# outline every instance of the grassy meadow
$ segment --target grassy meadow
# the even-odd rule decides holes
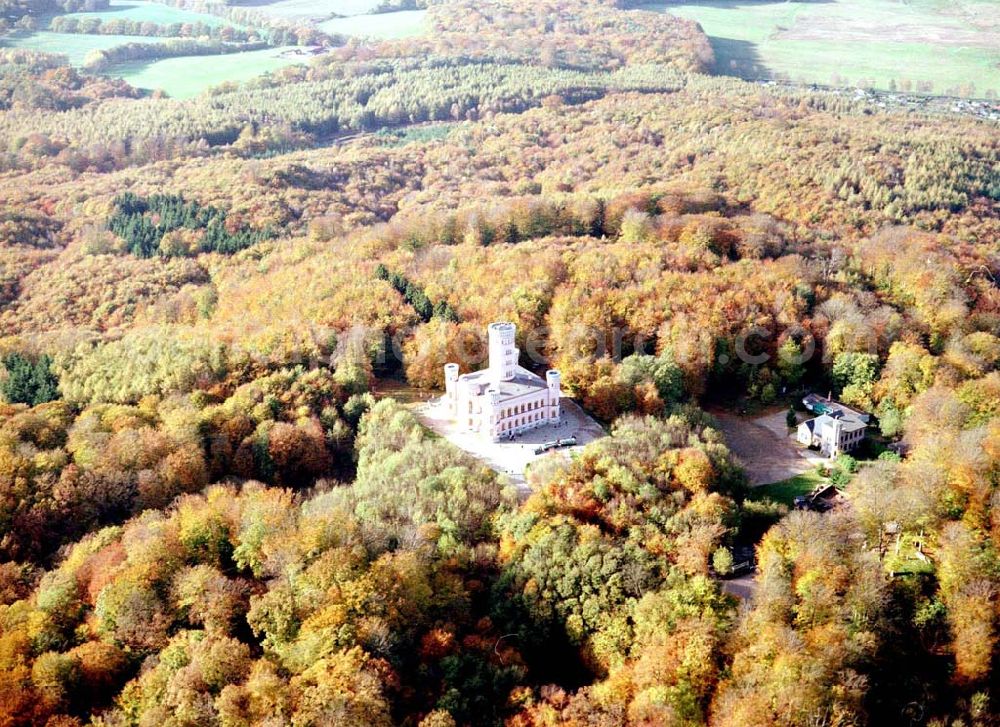
[[[48,31],[40,31],[32,33],[0,39],[0,47],[16,47],[66,55],[72,65],[81,66],[89,52],[95,50],[103,50],[133,42],[140,43],[166,42],[168,38],[117,35],[97,35],[62,33],[56,33]]]
[[[979,97],[1000,93],[1000,0],[828,0],[824,2],[753,0],[684,0],[644,5],[644,9],[670,13],[698,21],[710,37],[716,56],[716,72],[751,79],[785,79],[798,82],[845,85]],[[186,97],[227,81],[239,82],[303,59],[277,48],[230,56],[178,58],[122,65],[111,72],[144,89],[162,89],[174,97]],[[370,15],[377,0],[280,0],[256,6],[259,10],[284,19],[313,23],[326,33],[389,39],[417,35],[424,31],[425,10]],[[66,54],[74,65],[80,65],[89,52],[132,42],[159,42],[166,39],[133,36],[66,34],[41,31],[3,39],[0,44]],[[92,13],[75,13],[74,17],[124,18],[161,24],[193,22],[220,23],[220,18],[144,0],[114,0],[109,10]]]
[[[823,2],[728,0],[703,0],[649,4],[646,9],[664,11],[699,22],[711,39],[717,62],[717,72],[752,79],[770,78],[835,85],[864,85],[885,89],[896,88],[928,91],[941,94],[985,95],[987,91],[1000,92],[1000,2],[981,0],[830,0]]]
[[[308,62],[308,56],[294,54],[292,48],[270,48],[263,50],[229,55],[181,57],[118,64],[106,73],[123,78],[138,88],[163,91],[175,98],[191,97],[208,88],[227,82],[242,82],[290,64]],[[280,0],[258,7],[262,11],[286,19],[312,22],[326,33],[389,39],[416,35],[422,32],[425,11],[405,11],[381,14],[368,14],[377,4],[376,0]],[[138,36],[59,33],[42,30],[0,39],[0,47],[18,47],[66,55],[72,65],[80,66],[91,51],[108,49],[129,43],[166,42],[167,38]],[[68,17],[97,18],[106,21],[118,18],[160,24],[202,22],[215,25],[225,22],[216,16],[179,9],[147,0],[112,0],[110,8],[104,11],[72,13]]]
[[[361,15],[369,13],[378,6],[380,0],[277,0],[277,2],[266,2],[255,5],[256,9],[270,15],[288,20],[317,22],[339,16],[343,17]]]
[[[168,38],[148,36],[82,34],[78,33],[58,33],[45,30],[17,35],[0,39],[0,46],[23,48],[66,55],[72,65],[82,65],[88,53],[94,50],[104,50],[129,43],[145,43],[166,42]],[[225,21],[215,16],[174,8],[163,4],[141,0],[112,0],[110,8],[104,11],[71,13],[65,16],[81,19],[94,18],[106,21],[117,19],[163,24],[203,22],[207,25],[218,25]],[[45,18],[41,27],[48,27],[49,18]]]
[[[318,24],[320,30],[332,34],[338,34],[386,39],[399,38],[418,35],[424,30],[423,22],[427,11],[417,10],[336,18]]]
[[[81,20],[91,18],[104,21],[117,20],[124,20],[144,22],[150,22],[158,24],[187,23],[201,22],[207,25],[222,25],[225,21],[221,18],[213,15],[176,8],[163,4],[146,0],[111,0],[109,9],[100,11],[71,13],[64,16],[70,18],[76,18]]]
[[[194,96],[208,88],[228,82],[242,82],[291,64],[306,62],[306,58],[288,55],[291,48],[281,47],[226,55],[170,58],[147,62],[130,63],[117,65],[108,73],[124,79],[137,88],[160,89],[175,98],[186,98]]]
[[[161,90],[176,98],[184,98],[196,95],[205,89],[227,82],[241,82],[288,65],[307,62],[308,57],[292,54],[293,48],[281,47],[219,56],[187,56],[118,64],[106,71],[107,75],[123,78],[135,87],[151,90]],[[3,45],[33,49],[67,55],[71,64],[81,66],[90,51],[107,49],[132,42],[147,43],[167,42],[168,38],[113,35],[95,35],[56,33],[42,31],[26,36],[4,39]]]

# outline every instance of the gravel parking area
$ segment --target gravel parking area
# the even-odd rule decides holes
[[[741,417],[726,411],[715,411],[711,412],[717,419],[731,449],[746,470],[751,487],[787,480],[812,468],[818,463],[825,460],[819,455],[801,446],[796,442],[794,432],[789,433],[786,423],[786,408],[753,418]]]

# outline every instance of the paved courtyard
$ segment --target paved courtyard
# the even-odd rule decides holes
[[[785,480],[812,469],[820,462],[828,462],[822,456],[803,447],[796,442],[795,433],[788,430],[786,423],[787,408],[753,418],[741,417],[726,411],[712,411],[719,423],[731,450],[745,468],[751,486],[765,485]]]
[[[541,457],[553,455],[569,458],[587,444],[606,435],[603,428],[583,411],[572,399],[563,396],[560,400],[561,422],[557,425],[548,425],[516,435],[512,441],[503,441],[495,443],[480,435],[462,430],[450,417],[440,398],[414,403],[410,407],[422,424],[465,451],[482,460],[491,468],[504,475],[517,486],[522,495],[530,494],[525,473],[530,464]],[[535,455],[534,450],[541,443],[576,436],[578,445],[557,449],[543,455]]]

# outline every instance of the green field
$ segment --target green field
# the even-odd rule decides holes
[[[159,89],[176,98],[191,97],[210,87],[227,82],[241,82],[291,64],[308,62],[309,55],[297,55],[294,48],[271,48],[264,50],[229,55],[184,57],[121,64],[107,71],[108,75],[120,77],[139,88],[152,90]],[[166,38],[138,36],[73,34],[41,31],[0,39],[0,47],[17,47],[67,55],[71,64],[80,66],[91,51],[107,49],[132,42],[143,43],[166,42]],[[416,35],[423,31],[424,11],[403,11],[392,13],[335,18],[317,24],[324,32],[386,39]],[[124,18],[163,24],[201,21],[216,24],[223,22],[218,18],[141,0],[113,0],[110,10],[92,13],[74,13],[72,17]],[[366,12],[375,5],[374,0],[342,0],[332,3],[321,0],[283,0],[271,5],[263,5],[260,9],[294,17],[329,13]]]
[[[288,65],[307,62],[309,57],[293,55],[295,48],[269,48],[263,50],[227,55],[181,57],[121,64],[109,69],[106,74],[124,79],[136,87],[150,90],[161,89],[173,97],[182,98],[193,96],[208,88],[228,81],[241,82]],[[4,39],[0,46],[13,46],[67,55],[73,65],[80,66],[91,50],[109,48],[131,42],[163,42],[169,39],[136,36],[65,34],[44,31],[21,37]]]
[[[5,38],[0,41],[1,47],[16,47],[66,55],[72,65],[80,66],[89,52],[93,50],[104,50],[131,42],[146,43],[165,42],[166,38],[114,35],[97,35],[53,33],[46,30],[24,35]]]
[[[109,71],[109,75],[120,77],[137,87],[151,90],[159,89],[176,98],[191,97],[210,87],[227,82],[242,82],[291,64],[307,62],[304,58],[288,55],[289,48],[270,48],[263,50],[227,55],[171,58],[154,61],[131,64],[120,64]]]
[[[39,31],[0,39],[0,47],[17,47],[48,52],[65,54],[73,65],[81,66],[88,53],[94,50],[104,50],[131,42],[146,43],[165,42],[166,38],[120,35],[96,35],[69,33],[55,33],[48,31]],[[220,25],[223,20],[215,16],[177,9],[163,4],[141,0],[112,0],[110,9],[102,11],[66,14],[66,17],[82,18],[98,18],[102,20],[124,19],[162,24],[203,22],[208,25]],[[42,19],[42,27],[47,27],[51,17]]]
[[[387,39],[407,37],[421,34],[424,29],[423,23],[426,11],[418,10],[337,18],[318,24],[319,29],[327,33]]]
[[[970,93],[981,97],[988,91],[1000,92],[1000,0],[831,0],[824,2],[725,0],[703,0],[699,2],[655,3],[644,8],[667,12],[698,21],[710,38],[717,58],[716,72],[752,79],[768,78],[836,85],[862,85],[885,89],[930,84],[933,93]]]
[[[95,18],[105,21],[117,19],[144,22],[149,22],[166,25],[174,23],[190,23],[201,22],[207,25],[220,25],[226,21],[216,16],[184,10],[158,3],[141,0],[112,0],[109,9],[95,12],[83,12],[67,14],[65,17],[82,19]]]
[[[349,16],[362,15],[370,12],[379,5],[379,0],[277,0],[277,2],[259,2],[254,4],[255,9],[261,12],[285,19],[298,21],[307,20],[317,22],[337,16]]]
[[[748,496],[751,500],[759,500],[767,498],[791,507],[794,505],[794,497],[810,494],[819,484],[824,484],[828,481],[814,470],[811,470],[786,480],[770,484],[752,488]]]

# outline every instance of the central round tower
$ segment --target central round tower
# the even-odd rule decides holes
[[[515,345],[516,327],[512,322],[496,322],[490,324],[488,328],[488,341],[490,378],[496,382],[512,380],[515,376],[519,356],[519,352]]]

